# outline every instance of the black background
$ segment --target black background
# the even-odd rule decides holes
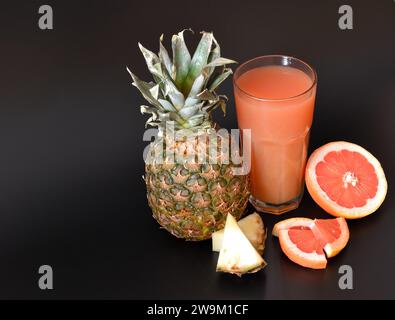
[[[394,275],[395,205],[392,188],[394,178],[395,96],[395,2],[391,0],[365,1],[116,1],[2,1],[0,8],[0,93],[0,298],[33,298],[222,299],[316,299],[395,298]],[[265,258],[269,264],[264,271],[241,278],[215,273],[217,254],[211,253],[211,242],[191,243],[178,240],[159,228],[147,205],[143,180],[144,167],[142,153],[147,143],[142,140],[145,118],[139,114],[139,106],[143,101],[125,70],[126,64],[143,79],[149,79],[145,64],[137,46],[138,41],[157,52],[159,34],[164,33],[168,45],[171,34],[190,27],[195,30],[213,31],[221,45],[224,56],[241,62],[259,55],[281,53],[299,57],[315,67],[318,74],[318,92],[310,150],[332,140],[346,140],[360,144],[376,155],[384,167],[389,184],[387,199],[374,215],[359,221],[350,222],[351,240],[347,248],[322,271],[304,269],[292,263],[282,254],[276,239],[268,237]],[[279,218],[262,215],[269,229],[277,220],[294,216],[328,217],[311,199],[306,191],[300,208]],[[216,119],[226,128],[237,128],[231,83],[229,79],[221,91],[230,97],[226,120],[218,112]],[[338,7],[343,4],[351,4],[354,11],[354,30],[341,31],[338,27]],[[52,265],[54,272],[54,290],[41,291],[38,287],[38,267],[44,264]],[[338,267],[344,264],[352,265],[354,272],[354,290],[343,291],[338,288]],[[41,31],[38,27],[38,7],[49,3],[54,11],[54,30]],[[189,33],[185,38],[192,45],[196,42]]]

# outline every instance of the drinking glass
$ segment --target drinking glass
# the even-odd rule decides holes
[[[251,192],[250,201],[258,211],[276,214],[280,214],[288,211],[297,208],[303,195],[304,185],[304,174],[308,149],[309,136],[313,117],[317,83],[317,75],[313,68],[306,63],[296,58],[282,55],[270,55],[259,57],[246,62],[238,67],[234,75],[234,92],[236,105],[238,125],[240,129],[251,129],[250,141],[246,141],[243,136],[243,143],[249,143],[251,147]]]

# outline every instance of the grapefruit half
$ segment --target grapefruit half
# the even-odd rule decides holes
[[[318,205],[330,214],[339,217],[343,217],[349,219],[355,219],[364,217],[376,211],[380,206],[384,200],[387,190],[387,183],[384,172],[378,160],[369,152],[360,146],[352,143],[341,141],[328,143],[314,151],[307,162],[305,179],[307,188],[311,196]]]
[[[278,233],[281,249],[290,260],[302,266],[314,269],[325,269],[327,264],[327,259],[336,255],[346,246],[349,240],[349,230],[345,218],[329,219],[317,219],[313,220],[305,218],[294,218],[281,221],[281,225],[275,227],[276,231],[272,234]],[[299,219],[300,225],[296,224]]]

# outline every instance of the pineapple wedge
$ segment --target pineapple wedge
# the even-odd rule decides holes
[[[239,276],[248,273],[256,272],[266,266],[266,263],[247,238],[243,233],[232,214],[228,214],[225,226],[222,245],[219,256],[217,266],[217,272],[225,272],[235,274]]]
[[[238,224],[241,230],[257,251],[262,255],[264,250],[266,235],[263,222],[259,214],[253,213],[238,221]],[[222,245],[224,234],[224,228],[212,234],[212,251],[220,252]]]

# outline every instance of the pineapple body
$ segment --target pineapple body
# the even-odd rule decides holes
[[[158,164],[154,159],[146,162],[146,177],[147,197],[155,219],[168,231],[177,237],[196,241],[210,238],[212,233],[223,228],[228,214],[232,214],[237,220],[241,218],[248,202],[250,181],[248,175],[235,175],[232,170],[235,166],[231,161],[223,161],[226,157],[227,150],[219,149],[215,163],[208,161],[201,163],[197,161],[166,161],[166,159]],[[206,151],[208,159],[208,150],[198,148],[198,141],[203,137],[197,135],[196,139],[184,141],[172,142],[171,148],[177,153],[191,148],[196,150],[196,154]],[[151,144],[151,152],[162,144],[163,140],[159,138],[158,142]],[[218,140],[222,139],[218,135]]]

